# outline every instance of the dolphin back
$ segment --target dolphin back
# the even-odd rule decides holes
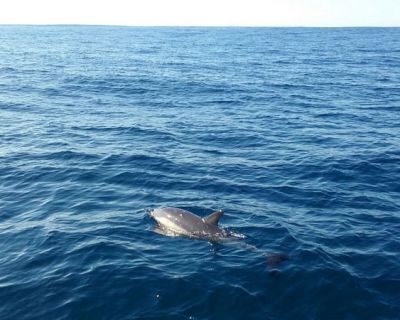
[[[198,216],[189,211],[183,209],[170,207],[163,208],[156,208],[150,212],[150,216],[154,218],[162,228],[173,231],[175,233],[185,235],[192,237],[210,239],[218,238],[224,235],[224,231],[218,227],[218,221],[223,214],[223,210],[215,212],[204,218]]]

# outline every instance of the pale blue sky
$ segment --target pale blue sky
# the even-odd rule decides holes
[[[0,24],[93,24],[116,25],[157,25],[228,26],[232,25],[241,26],[400,26],[400,0],[1,0],[0,8]]]

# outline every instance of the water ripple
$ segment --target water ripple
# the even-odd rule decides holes
[[[398,29],[162,28],[1,26],[0,31],[0,243],[0,319],[288,319],[397,319],[400,313],[398,291],[400,284],[399,236],[400,148],[399,129],[400,38]],[[221,222],[225,229],[245,237],[223,244],[157,235],[145,210],[160,206],[177,206],[204,216],[217,209],[226,210]],[[267,254],[287,253],[290,259],[275,267],[268,266]]]

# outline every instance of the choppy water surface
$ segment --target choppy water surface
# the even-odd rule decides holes
[[[250,29],[77,27],[2,27],[0,33],[0,319],[397,319],[400,313],[400,29]],[[226,213],[221,223],[232,231],[248,236],[243,243],[230,245],[167,237],[152,232],[153,224],[144,209],[173,205],[204,215],[222,207]],[[261,251],[289,253],[290,257],[272,276]]]

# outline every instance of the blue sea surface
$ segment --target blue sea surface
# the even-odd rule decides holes
[[[0,26],[0,319],[400,319],[400,28],[153,28],[69,26]],[[233,243],[213,243],[181,237],[167,237],[153,232],[154,224],[145,210],[165,206],[179,207],[203,216],[217,209],[225,210],[222,226],[247,238]],[[263,252],[288,253],[290,259],[270,270]]]

